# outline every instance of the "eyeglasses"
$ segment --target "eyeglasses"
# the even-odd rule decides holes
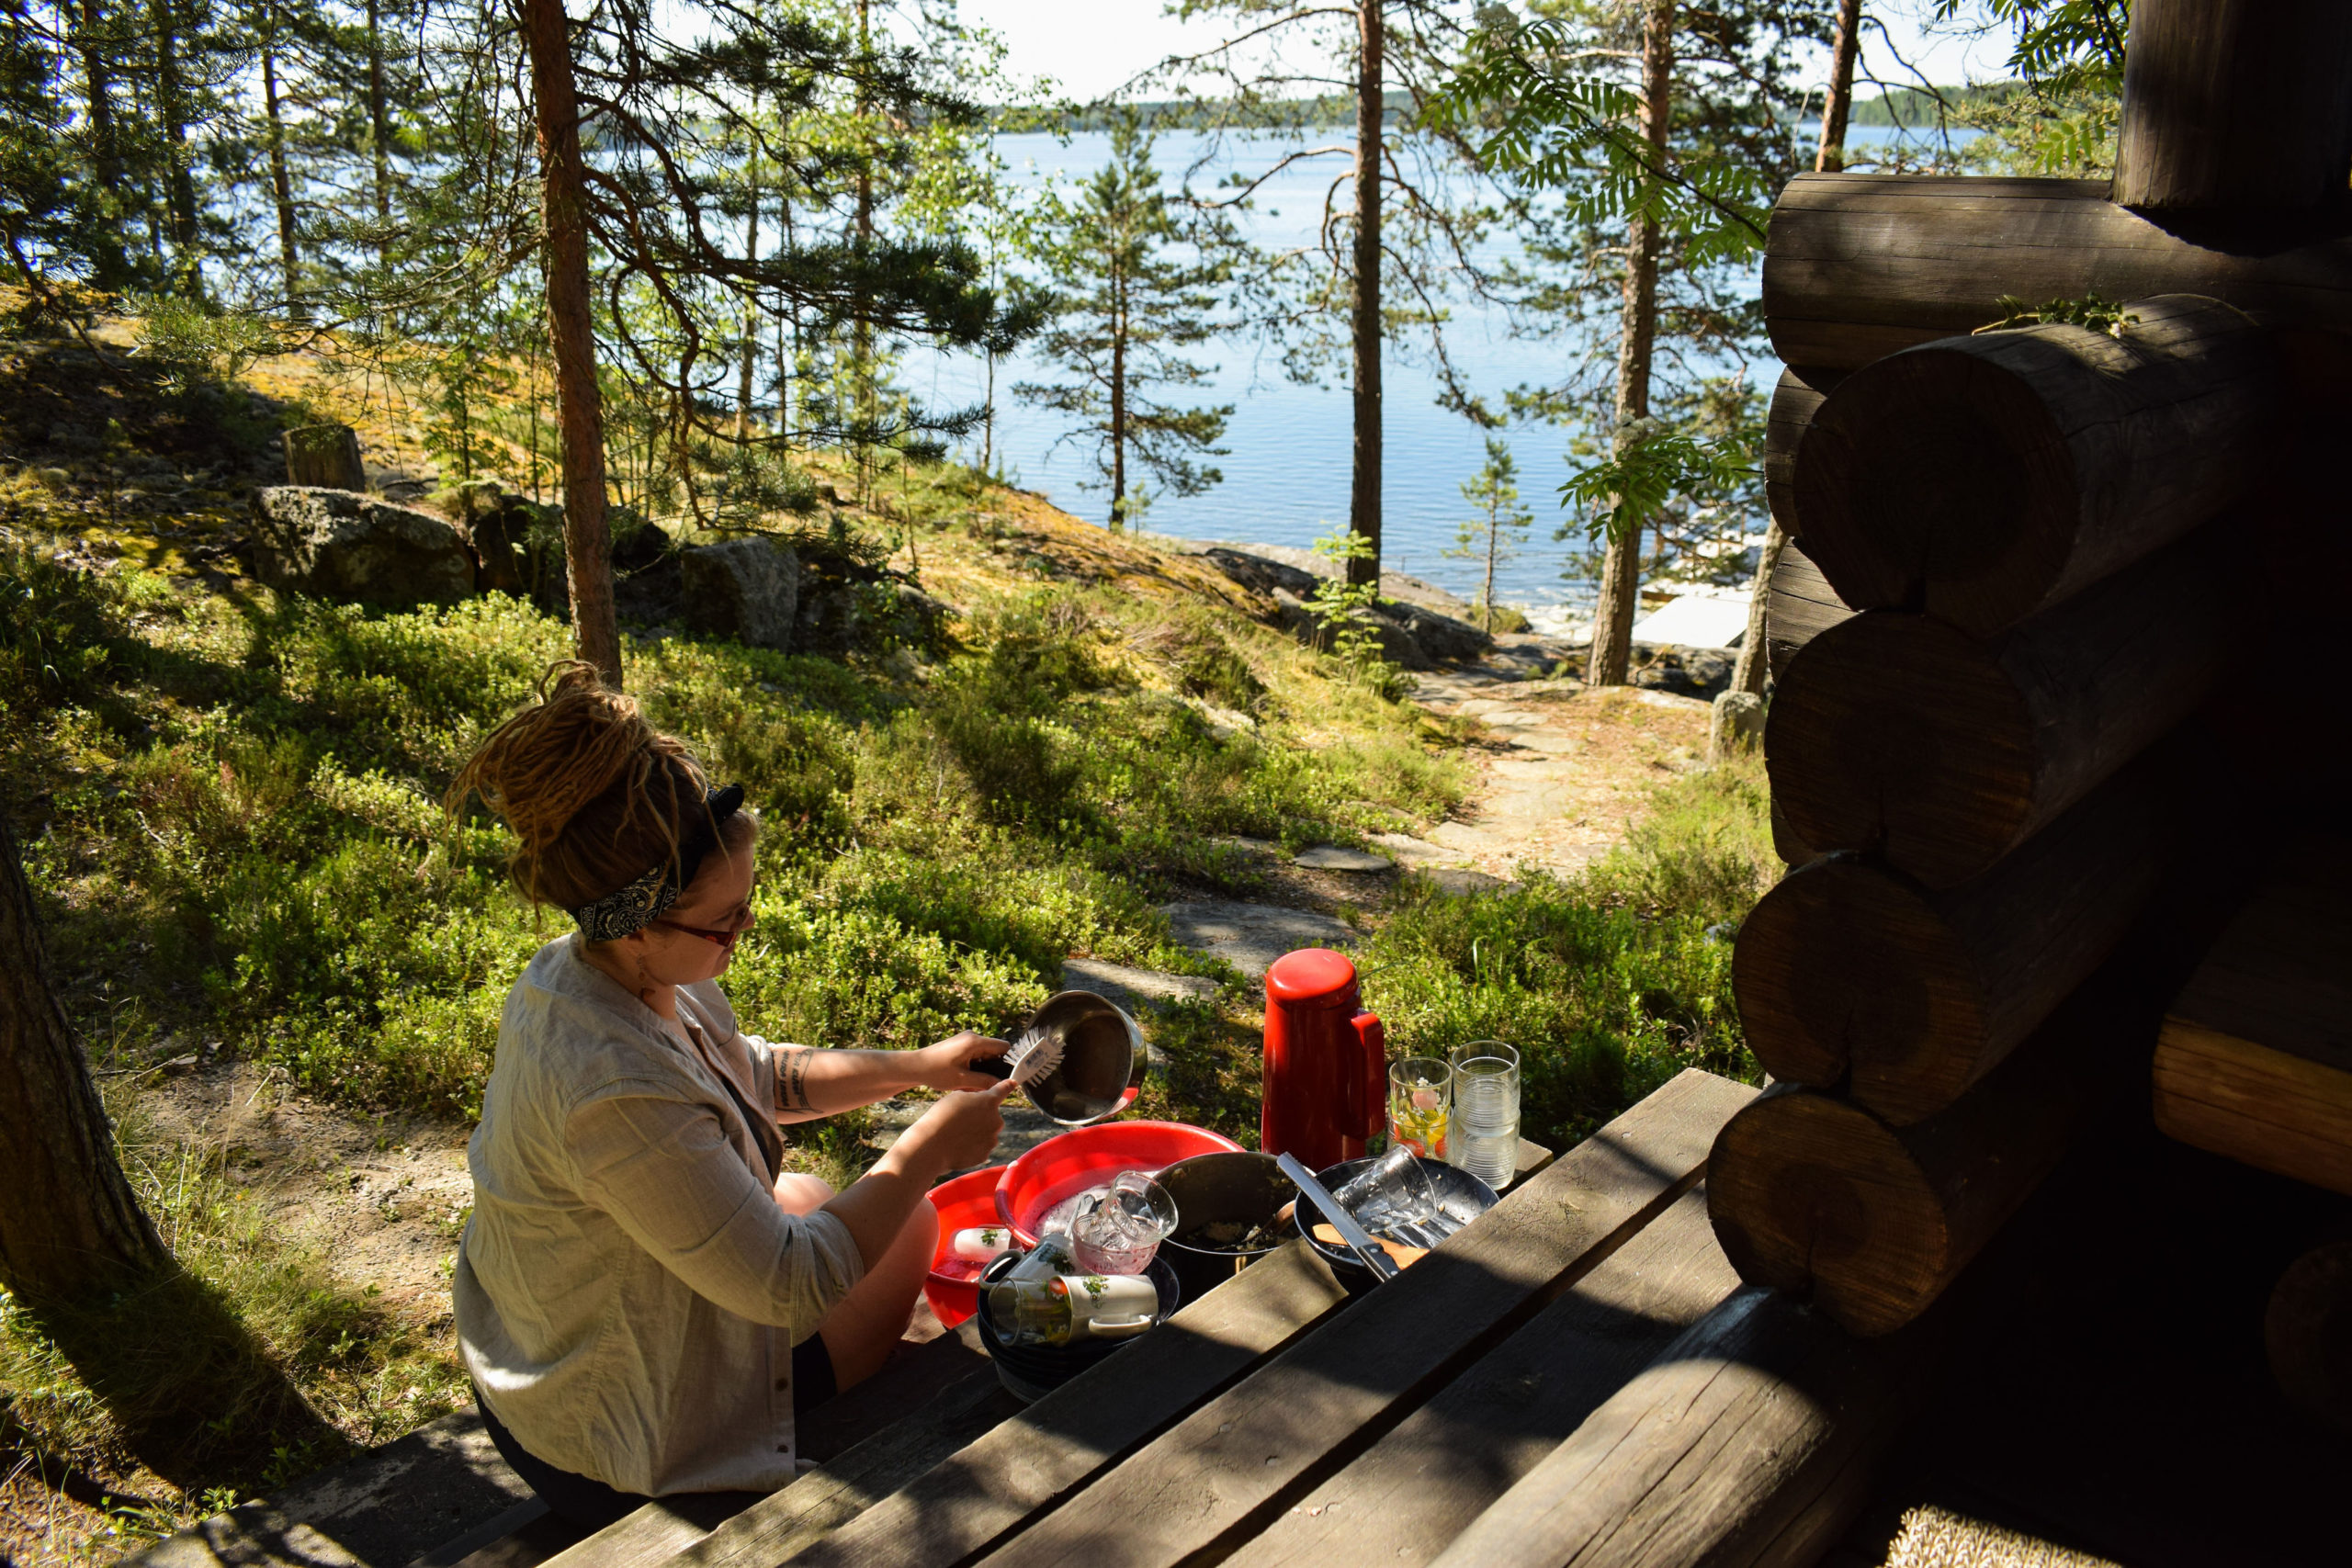
[[[741,923],[726,929],[714,929],[694,926],[673,920],[658,918],[650,923],[683,932],[704,940],[722,948],[730,948],[743,931],[750,925],[752,918],[747,907],[740,911]]]

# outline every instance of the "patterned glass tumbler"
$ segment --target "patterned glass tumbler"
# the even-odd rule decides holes
[[[1440,1159],[1446,1158],[1453,1083],[1453,1068],[1445,1059],[1428,1056],[1409,1056],[1390,1064],[1388,1116],[1391,1147],[1407,1146],[1417,1156]]]

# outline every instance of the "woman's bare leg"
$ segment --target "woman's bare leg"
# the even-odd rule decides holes
[[[877,1372],[904,1334],[938,1241],[937,1212],[928,1202],[918,1205],[881,1260],[869,1269],[857,1286],[826,1316],[820,1328],[840,1389],[846,1389]],[[833,1197],[833,1189],[815,1177],[788,1173],[776,1182],[777,1201],[790,1213],[808,1213]]]

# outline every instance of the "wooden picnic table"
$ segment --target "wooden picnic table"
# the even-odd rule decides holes
[[[1700,1183],[1714,1135],[1755,1089],[1687,1070],[1575,1149],[1514,1185],[1498,1206],[1393,1280],[1352,1300],[1315,1252],[1295,1241],[1180,1310],[1168,1323],[1048,1396],[1023,1407],[982,1366],[940,1390],[925,1406],[851,1445],[792,1484],[712,1529],[688,1498],[654,1506],[548,1560],[550,1568],[812,1568],[1044,1564],[1138,1568],[1219,1559],[1248,1564],[1431,1562],[1739,1286],[1709,1231]],[[502,1562],[492,1547],[467,1568]]]

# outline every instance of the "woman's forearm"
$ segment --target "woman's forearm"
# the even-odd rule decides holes
[[[894,1145],[868,1172],[825,1203],[821,1209],[840,1220],[850,1232],[867,1268],[874,1268],[891,1246],[942,1170],[933,1170],[920,1150],[911,1157],[902,1156]]]
[[[867,1105],[922,1084],[925,1080],[920,1052],[780,1045],[775,1047],[778,1121],[788,1122],[809,1120]]]

